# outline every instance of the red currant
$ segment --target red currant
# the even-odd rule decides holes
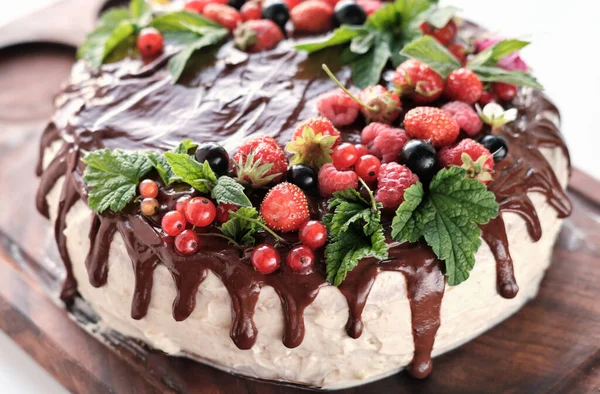
[[[302,244],[307,246],[313,249],[317,249],[321,247],[326,243],[327,239],[327,230],[325,226],[320,221],[312,220],[307,222],[300,228],[299,233],[299,238]]]
[[[185,217],[185,212],[187,205],[191,198],[190,196],[183,196],[177,200],[175,207],[175,210],[179,212]]]
[[[376,181],[379,171],[381,165],[381,161],[374,155],[369,154],[361,157],[356,161],[355,166],[355,171],[358,176],[368,183]]]
[[[148,179],[146,179],[140,183],[139,188],[140,195],[144,198],[156,198],[158,194],[158,186],[156,182],[152,180]]]
[[[334,166],[339,170],[347,169],[352,166],[356,161],[358,157],[357,150],[355,146],[349,143],[342,143],[334,149],[331,156],[333,161]]]
[[[204,197],[195,197],[188,201],[187,205],[185,209],[185,217],[192,225],[200,227],[205,227],[211,224],[214,220],[216,216],[216,208],[214,204],[208,199]]]
[[[200,14],[207,3],[208,5],[208,1],[204,0],[192,0],[185,3],[184,9],[185,11],[194,12]]]
[[[175,238],[174,244],[176,249],[180,254],[184,255],[188,255],[192,254],[196,252],[199,246],[199,237],[194,231],[190,230],[185,230]]]
[[[313,251],[308,246],[300,245],[302,246],[297,246],[290,250],[286,258],[287,265],[294,273],[299,274],[307,274],[311,272],[315,261],[315,257]]]
[[[163,38],[161,34],[158,30],[154,28],[149,27],[141,30],[141,31],[137,39],[137,47],[143,57],[153,57],[161,53],[163,49]]]
[[[251,262],[254,268],[259,272],[263,274],[269,274],[273,272],[279,268],[281,259],[279,253],[273,246],[265,244],[257,246],[251,255]]]
[[[369,152],[368,148],[364,145],[360,144],[355,144],[355,147],[357,151],[357,156],[360,157],[361,157],[369,153]]]
[[[492,90],[500,100],[506,101],[510,101],[514,99],[518,92],[517,86],[510,84],[497,82],[492,85]]]
[[[227,222],[230,218],[229,210],[230,211],[237,211],[239,208],[239,206],[232,204],[226,203],[222,203],[217,205],[216,218],[217,222],[222,223],[223,223]]]
[[[140,204],[140,209],[142,214],[146,216],[152,216],[156,214],[157,213],[159,208],[159,204],[157,200],[153,198],[144,198]]]
[[[488,91],[484,91],[482,94],[482,95],[479,100],[479,104],[483,107],[492,102],[496,102],[496,95]]]
[[[163,231],[167,234],[171,236],[176,236],[180,234],[185,230],[186,224],[185,218],[177,211],[170,211],[165,214],[162,219],[161,224]]]

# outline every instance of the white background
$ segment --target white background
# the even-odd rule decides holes
[[[442,4],[451,4],[462,8],[464,16],[508,37],[515,37],[529,40],[534,43],[523,51],[524,58],[534,69],[537,77],[545,86],[547,94],[555,101],[563,115],[563,133],[569,146],[574,166],[600,179],[600,153],[598,149],[600,142],[600,53],[598,46],[599,35],[596,8],[590,0],[553,1],[543,0],[442,0]],[[58,383],[5,335],[0,331],[0,391],[4,394],[18,394],[41,393],[50,394],[67,392]],[[55,0],[30,0],[17,2],[10,0],[1,0],[0,25],[50,3]]]

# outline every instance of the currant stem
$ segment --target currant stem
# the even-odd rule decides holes
[[[236,213],[237,212],[230,211],[230,216],[236,217],[240,219],[248,221],[256,224],[268,233],[275,239],[277,245],[280,242],[286,242],[281,237],[259,220],[242,216]]]
[[[362,101],[343,86],[341,83],[334,75],[330,70],[326,64],[322,64],[322,68],[327,74],[349,97],[360,105],[367,109],[371,111],[378,111],[377,107],[373,107],[368,105]]]
[[[371,202],[371,206],[372,212],[376,212],[377,210],[377,205],[372,191],[368,186],[365,181],[361,178],[359,178],[359,180],[364,188],[366,189],[370,197]]]

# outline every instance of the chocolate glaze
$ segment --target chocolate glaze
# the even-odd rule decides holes
[[[86,200],[86,191],[81,179],[83,167],[78,158],[87,151],[107,147],[111,148],[167,150],[188,137],[198,142],[217,141],[233,152],[245,137],[257,133],[271,135],[282,145],[288,141],[297,122],[316,115],[316,97],[336,87],[320,70],[325,61],[349,87],[349,69],[337,66],[338,51],[330,50],[309,57],[294,50],[289,43],[283,42],[274,50],[249,55],[239,52],[229,43],[209,54],[199,55],[181,83],[173,85],[165,65],[166,55],[145,66],[133,58],[105,66],[99,71],[91,74],[81,62],[74,66],[71,82],[59,97],[57,111],[42,137],[38,170],[41,180],[37,198],[37,209],[48,217],[46,196],[60,177],[65,175],[55,227],[55,236],[67,273],[61,297],[67,301],[76,295],[77,284],[73,275],[64,232],[68,210],[80,199]],[[241,252],[219,238],[211,237],[195,256],[183,257],[174,252],[171,238],[164,235],[156,221],[138,215],[133,204],[121,213],[94,216],[90,232],[91,247],[86,262],[91,285],[98,287],[106,283],[108,271],[108,252],[115,233],[121,234],[132,263],[135,279],[131,313],[133,319],[142,319],[148,311],[155,267],[162,263],[170,272],[178,293],[173,305],[173,318],[178,321],[186,319],[193,311],[198,288],[210,270],[222,280],[232,299],[232,324],[230,336],[239,349],[250,349],[256,340],[257,329],[252,319],[260,291],[264,285],[272,286],[281,300],[285,322],[283,343],[291,349],[301,344],[304,334],[303,312],[326,284],[321,255],[314,272],[304,275],[293,275],[284,265],[276,274],[262,275],[254,271],[249,261],[250,247]],[[548,163],[539,151],[539,147],[558,147],[568,156],[568,152],[555,124],[548,120],[548,115],[559,117],[556,108],[538,91],[524,90],[516,101],[520,119],[499,131],[509,141],[509,155],[496,168],[494,179],[489,185],[500,205],[500,216],[483,227],[483,238],[496,258],[498,290],[503,297],[512,298],[518,292],[502,214],[510,211],[523,217],[533,241],[542,237],[539,218],[526,192],[541,192],[562,218],[569,214],[571,205]],[[369,259],[362,261],[339,288],[348,301],[349,315],[347,330],[351,337],[358,338],[363,330],[361,315],[378,272],[395,271],[404,274],[410,303],[415,353],[409,370],[415,377],[425,377],[432,370],[431,352],[440,320],[440,308],[444,290],[443,265],[426,245],[391,244],[389,261],[379,262]],[[62,146],[47,168],[42,170],[44,151],[56,142]],[[179,192],[162,188],[159,200],[169,207]],[[357,141],[361,124],[342,129],[346,140]],[[311,202],[311,214],[318,219],[323,202],[317,199]],[[279,246],[283,258],[296,239],[288,237],[288,241]],[[275,243],[270,237],[262,234],[260,242]]]

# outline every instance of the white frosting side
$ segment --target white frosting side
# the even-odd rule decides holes
[[[102,318],[103,326],[142,340],[154,347],[173,355],[186,355],[225,370],[258,378],[281,380],[332,389],[363,384],[397,372],[411,361],[414,349],[409,305],[404,277],[401,273],[384,272],[377,277],[363,313],[364,331],[359,339],[351,339],[344,330],[349,311],[346,300],[336,287],[324,287],[305,313],[306,334],[301,346],[290,350],[282,344],[283,318],[280,300],[272,287],[264,287],[260,295],[255,314],[255,322],[259,331],[256,345],[249,350],[239,350],[230,338],[231,314],[230,296],[219,278],[211,272],[198,290],[195,309],[187,320],[177,323],[172,317],[172,305],[176,291],[171,275],[163,265],[155,270],[151,302],[147,316],[138,321],[129,317],[134,283],[133,269],[121,236],[117,233],[110,249],[108,283],[99,289],[89,285],[85,262],[89,246],[88,234],[92,213],[81,200],[69,211],[65,233],[80,293]],[[550,262],[552,247],[561,225],[555,210],[546,203],[543,195],[531,192],[530,196],[535,206],[542,224],[543,236],[537,243],[532,242],[523,220],[514,214],[503,213],[515,268],[515,274],[520,290],[516,298],[510,300],[500,297],[496,290],[496,268],[494,258],[484,241],[476,256],[476,263],[469,279],[459,286],[446,288],[441,311],[441,326],[437,334],[433,354],[439,355],[471,339],[517,311],[526,301],[535,296],[544,273]],[[568,182],[567,160],[559,150],[547,150],[544,152],[564,186]],[[47,198],[55,221],[62,178]]]

